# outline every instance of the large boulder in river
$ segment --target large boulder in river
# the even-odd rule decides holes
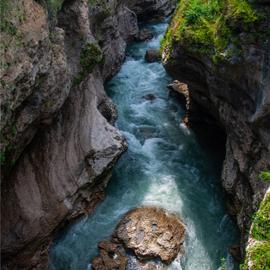
[[[162,269],[163,263],[170,264],[183,249],[183,245],[185,232],[185,228],[182,222],[174,215],[168,213],[161,209],[154,207],[142,207],[131,210],[127,213],[119,223],[114,232],[112,238],[108,241],[103,241],[99,243],[100,255],[93,259],[92,265],[95,270],[109,270],[113,266],[117,269]],[[128,255],[126,251],[132,251],[132,255]]]
[[[153,207],[142,207],[129,211],[120,222],[115,231],[116,237],[124,244],[125,248],[133,250],[138,258],[157,258],[166,263],[172,262],[180,251],[182,245],[184,240],[184,235],[185,231],[184,226],[180,220],[176,216],[166,213],[164,210]]]

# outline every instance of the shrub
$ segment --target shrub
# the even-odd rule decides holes
[[[82,50],[81,51],[80,58],[80,62],[82,69],[80,73],[75,77],[73,81],[73,85],[77,85],[80,84],[88,73],[91,73],[96,65],[103,62],[104,61],[103,54],[101,50],[97,44],[93,43],[86,43]]]
[[[84,71],[91,72],[96,65],[102,61],[103,57],[103,55],[101,49],[96,44],[92,43],[86,43],[86,44],[82,50],[80,56],[80,63]]]

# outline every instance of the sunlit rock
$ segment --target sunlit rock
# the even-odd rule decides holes
[[[103,241],[99,243],[100,256],[94,258],[92,265],[95,270],[108,269],[112,269],[116,266],[120,269],[125,269],[124,266],[131,269],[162,269],[163,264],[170,264],[178,255],[183,253],[183,245],[185,232],[185,228],[182,222],[174,215],[168,213],[161,209],[153,207],[142,207],[131,210],[125,215],[116,228],[110,241]]]

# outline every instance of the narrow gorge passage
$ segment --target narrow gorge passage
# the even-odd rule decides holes
[[[68,227],[66,231],[55,240],[50,253],[50,270],[82,270],[91,269],[91,260],[97,253],[97,243],[111,234],[117,223],[128,210],[141,205],[152,205],[159,206],[179,215],[186,225],[187,233],[185,244],[185,254],[181,261],[175,260],[169,269],[201,270],[217,270],[221,265],[221,258],[227,258],[229,269],[237,269],[233,265],[232,260],[228,253],[228,248],[238,242],[238,231],[225,212],[224,199],[221,187],[220,176],[222,157],[209,153],[201,148],[194,134],[181,124],[181,119],[184,115],[184,111],[176,100],[169,96],[166,86],[172,80],[166,73],[161,63],[145,63],[144,56],[147,48],[157,47],[167,27],[166,23],[147,25],[155,34],[155,38],[148,42],[134,43],[127,49],[127,58],[120,72],[107,84],[107,92],[117,106],[119,115],[117,125],[127,139],[129,147],[116,166],[106,191],[107,195],[105,201],[101,203],[93,214]]]

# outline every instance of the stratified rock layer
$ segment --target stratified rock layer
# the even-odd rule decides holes
[[[99,243],[100,255],[94,258],[92,265],[95,270],[105,270],[114,269],[114,267],[119,267],[116,269],[163,269],[162,263],[169,264],[175,259],[180,252],[183,252],[183,246],[185,231],[184,225],[182,223],[176,216],[167,213],[161,209],[153,207],[143,207],[130,210],[119,223],[113,234],[111,241],[103,241]]]

